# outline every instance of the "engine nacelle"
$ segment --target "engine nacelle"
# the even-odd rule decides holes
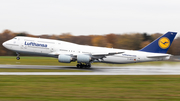
[[[77,54],[77,62],[82,63],[90,63],[91,59],[91,56],[83,54],[79,54],[78,56]]]
[[[70,63],[72,61],[72,57],[71,56],[62,54],[61,56],[61,53],[58,57],[58,61],[64,63]]]

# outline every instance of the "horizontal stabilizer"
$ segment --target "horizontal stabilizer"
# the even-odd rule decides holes
[[[147,58],[157,58],[170,56],[170,54],[158,54],[154,55],[148,55]]]

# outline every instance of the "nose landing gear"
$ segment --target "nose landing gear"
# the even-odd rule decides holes
[[[20,60],[20,56],[19,58],[20,54],[16,52],[17,56],[16,59],[19,60]]]

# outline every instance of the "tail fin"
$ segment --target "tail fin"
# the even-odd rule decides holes
[[[167,32],[167,33],[163,35],[148,45],[139,51],[149,52],[156,53],[167,53],[168,50],[170,46],[173,41],[175,36],[176,36],[177,32]]]

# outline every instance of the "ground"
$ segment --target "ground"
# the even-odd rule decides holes
[[[60,101],[58,100],[65,101],[83,101],[85,100],[90,101],[94,100],[109,101],[117,100],[122,101],[180,101],[180,75],[153,75],[155,76],[149,75],[129,75],[99,76],[95,75],[93,76],[85,76],[87,75],[81,76],[36,76],[0,76],[0,100],[3,101],[44,101]],[[22,57],[21,60],[15,60],[15,57],[0,57],[0,64],[12,64],[25,65],[23,64],[30,65],[59,65],[67,65],[59,63],[56,59],[52,58],[36,57]],[[141,66],[151,65],[155,65],[160,66],[163,64],[175,64],[175,62],[164,61],[166,62],[153,62],[141,63],[140,62]],[[8,69],[0,69],[1,72],[8,72],[13,69],[6,70]],[[120,67],[126,65],[114,65]],[[68,64],[73,66],[76,63],[71,63],[73,64]],[[15,72],[20,70],[14,69]],[[114,66],[108,64],[106,66]],[[101,64],[93,64],[96,65],[103,65]],[[136,64],[128,64],[131,65],[138,65]],[[34,69],[31,71],[35,71]],[[23,70],[26,71],[30,70]],[[47,72],[49,71],[45,70]],[[37,70],[40,71],[42,70]]]

